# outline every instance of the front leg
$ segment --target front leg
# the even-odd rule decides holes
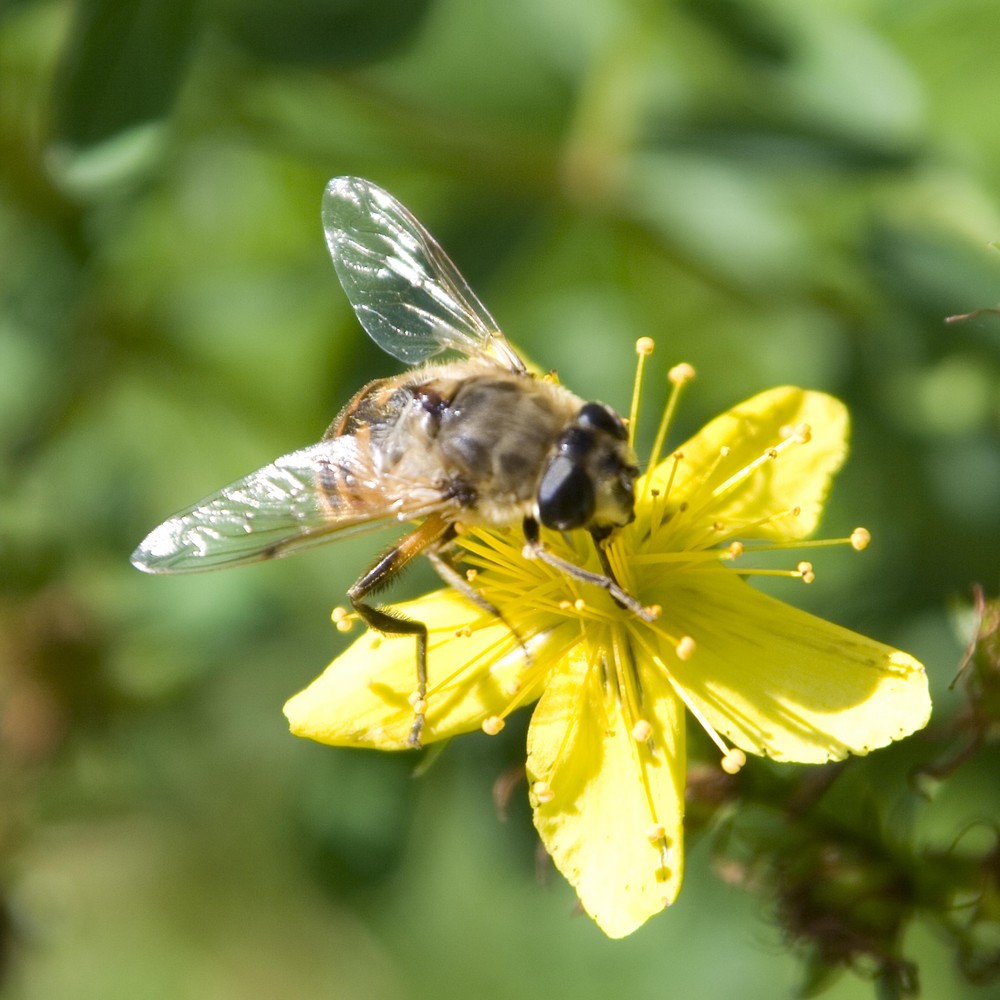
[[[531,663],[531,656],[525,643],[518,632],[497,607],[487,600],[437,548],[428,551],[427,556],[433,567],[443,581],[487,614],[501,621],[509,630],[521,649],[528,667]],[[456,533],[453,528],[441,539],[442,543],[450,541]]]
[[[614,577],[608,560],[600,545],[600,533],[591,532],[606,574],[594,573],[556,555],[547,549],[541,539],[539,524],[533,517],[526,517],[523,522],[525,541],[523,553],[526,558],[537,558],[549,565],[574,578],[601,588],[608,592],[618,605],[628,610],[644,621],[649,622],[655,621],[659,616],[659,608],[644,606],[620,586]]]

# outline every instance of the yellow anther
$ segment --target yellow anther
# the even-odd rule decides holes
[[[655,348],[655,343],[653,339],[647,336],[639,338],[636,342],[635,347],[636,353],[644,356],[648,356],[652,354]]]
[[[418,692],[414,692],[408,697],[408,701],[412,708],[415,714],[422,715],[426,713],[427,707],[427,703],[425,698],[422,698]]]
[[[554,796],[554,792],[548,782],[539,780],[532,785],[532,791],[537,802],[541,804],[547,803],[553,800]]]
[[[695,378],[696,374],[695,369],[689,363],[681,363],[674,366],[668,371],[668,380],[675,385],[680,385]]]
[[[815,575],[813,567],[811,563],[807,561],[803,561],[798,563],[796,568],[804,583],[809,584],[815,581]]]
[[[737,540],[732,542],[728,547],[728,552],[731,559],[735,559],[744,553],[745,547],[743,543]]]
[[[689,660],[694,654],[696,650],[696,641],[690,636],[684,636],[678,642],[675,647],[675,653],[680,660],[685,661]]]
[[[740,748],[731,748],[721,760],[721,766],[724,772],[731,775],[737,774],[746,763],[746,755]]]
[[[478,575],[478,569],[471,568],[466,570],[465,575],[466,580],[471,583],[474,582]]]
[[[646,838],[650,843],[655,845],[663,842],[666,838],[666,830],[663,825],[654,823],[649,828],[646,833]]]
[[[573,603],[574,609],[578,612],[582,612],[586,609],[586,605],[585,601],[581,598],[577,598]]]
[[[811,427],[808,423],[803,422],[799,424],[794,428],[793,435],[794,439],[799,443],[808,443],[811,439],[812,432]]]
[[[638,719],[631,729],[631,736],[636,742],[643,743],[647,742],[653,735],[653,727],[649,721],[644,719]]]
[[[853,548],[857,551],[861,551],[868,547],[871,540],[871,535],[869,531],[862,527],[857,527],[852,533],[850,537],[850,542]]]
[[[498,716],[490,716],[483,720],[482,725],[482,729],[487,735],[494,736],[500,733],[505,728],[505,723],[503,719]]]
[[[456,638],[469,638],[472,634],[472,629],[470,625],[467,625],[455,630],[454,634]]]
[[[344,608],[339,606],[334,608],[331,614],[331,619],[338,631],[347,632],[351,630],[353,626],[353,616]]]

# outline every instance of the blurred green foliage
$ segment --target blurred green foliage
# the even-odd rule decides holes
[[[1000,562],[1000,319],[989,311],[949,325],[944,317],[998,304],[1000,288],[1000,133],[995,122],[1000,24],[991,0],[800,4],[790,0],[540,0],[470,4],[455,0],[79,0],[10,0],[0,5],[0,986],[12,998],[440,997],[785,996],[802,987],[840,998],[907,993],[917,964],[925,996],[993,996],[1000,944],[995,648],[980,647],[969,683],[948,688],[975,627],[971,585],[996,592]],[[752,762],[735,781],[693,762],[689,874],[678,905],[625,942],[613,943],[573,913],[573,893],[539,863],[522,788],[513,786],[506,823],[497,822],[491,786],[523,762],[524,719],[497,737],[459,740],[416,782],[413,759],[324,749],[288,737],[280,709],[344,644],[325,617],[380,544],[369,537],[279,563],[200,578],[146,579],[127,565],[134,543],[177,507],[319,436],[338,408],[364,380],[399,369],[361,333],[331,271],[319,224],[319,195],[331,175],[365,175],[393,191],[437,235],[518,346],[582,394],[627,408],[637,336],[657,339],[656,365],[690,361],[701,375],[681,409],[677,440],[728,404],[784,381],[839,394],[854,414],[854,454],[835,491],[824,533],[871,528],[871,549],[817,558],[818,583],[785,598],[914,653],[927,664],[937,708],[928,734],[828,773]],[[416,570],[399,595],[421,591],[431,578]]]

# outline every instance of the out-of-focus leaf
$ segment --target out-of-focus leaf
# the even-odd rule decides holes
[[[349,66],[362,64],[379,59],[397,50],[414,36],[431,4],[431,0],[287,0],[281,4],[268,0],[220,0],[219,14],[227,29],[237,41],[256,56],[276,62],[317,66]]]
[[[76,148],[91,146],[132,127],[161,119],[169,113],[181,84],[199,22],[200,6],[196,0],[81,0],[62,57],[56,89],[54,137],[57,144]]]
[[[793,54],[793,45],[788,25],[781,22],[776,10],[756,2],[744,0],[685,0],[680,5],[682,10],[692,18],[702,23],[727,42],[740,54],[767,64],[780,65],[790,60]]]

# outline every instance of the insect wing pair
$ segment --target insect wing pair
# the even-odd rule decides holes
[[[609,591],[618,604],[647,619],[651,613],[617,585],[600,543],[633,516],[636,463],[622,420],[604,404],[583,401],[568,390],[532,376],[440,246],[399,202],[369,181],[348,177],[330,181],[323,199],[323,224],[336,272],[361,323],[377,345],[410,366],[450,351],[462,360],[431,365],[368,384],[346,406],[323,441],[284,456],[170,518],[149,534],[132,555],[133,565],[149,573],[184,573],[272,558],[342,535],[396,520],[418,524],[347,591],[354,608],[369,626],[389,634],[413,634],[418,647],[415,719],[409,742],[419,746],[426,700],[426,626],[368,604],[365,599],[420,553],[428,556],[443,579],[489,612],[497,613],[438,553],[455,537],[457,523],[523,526],[528,551],[561,571]],[[587,529],[596,541],[605,572],[594,574],[547,551],[540,537],[540,525],[559,530]]]
[[[269,559],[384,522],[419,519],[433,513],[436,505],[423,494],[417,503],[407,503],[405,484],[384,483],[370,452],[349,435],[331,437],[287,455],[180,512],[153,530],[132,554],[132,564],[149,574],[194,572]],[[358,177],[332,179],[325,191],[322,212],[325,233],[336,272],[363,327],[383,350],[412,366],[449,350],[469,358],[486,359],[511,372],[525,374],[525,366],[444,251],[409,211],[384,190]],[[367,507],[339,502],[329,487],[348,476],[366,489]]]

